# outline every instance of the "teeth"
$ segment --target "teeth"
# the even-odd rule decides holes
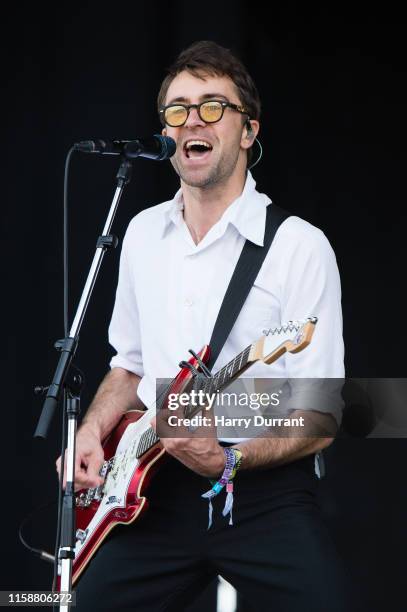
[[[198,140],[190,140],[192,141],[188,141],[185,146],[185,147],[188,151],[192,146],[197,145],[203,146],[209,149],[211,149],[212,148],[210,144],[204,141]]]

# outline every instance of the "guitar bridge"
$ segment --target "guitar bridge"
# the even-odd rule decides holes
[[[99,502],[102,498],[104,493],[104,489],[105,483],[104,483],[98,487],[89,489],[85,492],[83,492],[76,496],[76,507],[86,508],[90,506],[93,501]],[[105,461],[102,466],[99,473],[101,477],[105,478],[109,471],[113,463],[113,459],[108,460],[110,461]]]

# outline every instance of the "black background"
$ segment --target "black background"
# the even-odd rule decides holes
[[[249,68],[259,88],[263,107],[260,136],[265,156],[253,172],[259,188],[284,207],[323,229],[336,253],[342,280],[347,375],[368,377],[405,375],[405,214],[404,210],[405,126],[405,18],[390,3],[374,12],[371,5],[323,6],[306,3],[265,6],[257,2],[178,3],[80,3],[43,6],[21,4],[3,14],[3,83],[8,108],[3,110],[4,128],[9,135],[3,154],[2,304],[5,333],[4,349],[2,486],[3,534],[2,589],[49,588],[51,567],[36,560],[17,543],[17,525],[32,508],[56,496],[55,462],[61,418],[55,420],[47,443],[33,442],[32,435],[42,402],[31,393],[35,384],[48,384],[57,360],[51,344],[63,335],[62,300],[62,198],[65,155],[73,142],[91,137],[132,138],[160,131],[155,108],[156,94],[167,67],[180,50],[195,40],[211,39],[235,50]],[[403,593],[407,507],[404,440],[367,440],[351,437],[336,442],[327,452],[328,476],[321,484],[324,515],[369,610],[404,610]],[[71,315],[77,303],[114,190],[118,159],[74,155],[70,177]],[[107,328],[113,304],[120,249],[105,258],[83,328],[77,361],[87,375],[82,407],[89,402],[107,368],[111,350],[107,342]],[[113,231],[121,238],[131,217],[143,208],[172,197],[178,182],[170,164],[139,159],[134,163],[133,176],[119,209]],[[33,544],[51,550],[55,512],[44,509],[28,534]]]

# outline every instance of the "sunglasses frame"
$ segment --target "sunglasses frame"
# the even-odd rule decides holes
[[[212,124],[218,122],[223,118],[224,112],[227,107],[240,113],[248,115],[248,120],[250,116],[243,106],[238,105],[220,100],[214,99],[209,100],[205,100],[198,104],[191,104],[175,103],[167,105],[163,107],[159,110],[159,114],[162,125],[166,125],[170,127],[181,127],[185,124],[188,119],[190,113],[191,107],[196,109],[201,120],[208,124]],[[165,111],[169,108],[176,106],[180,106],[186,109],[187,115],[184,122],[180,124],[175,126],[168,123],[165,119]],[[221,104],[222,110],[220,117],[214,121],[207,121],[201,116],[200,107],[204,104],[210,103],[215,102]]]

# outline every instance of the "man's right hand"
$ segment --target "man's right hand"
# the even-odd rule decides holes
[[[84,488],[94,488],[103,484],[104,480],[99,474],[104,461],[104,454],[100,438],[92,427],[87,424],[83,424],[77,432],[76,441],[75,473],[74,477],[75,491]],[[61,465],[61,456],[56,460],[56,466],[58,474],[60,475]],[[66,485],[66,460],[63,478],[63,488],[65,489]]]

